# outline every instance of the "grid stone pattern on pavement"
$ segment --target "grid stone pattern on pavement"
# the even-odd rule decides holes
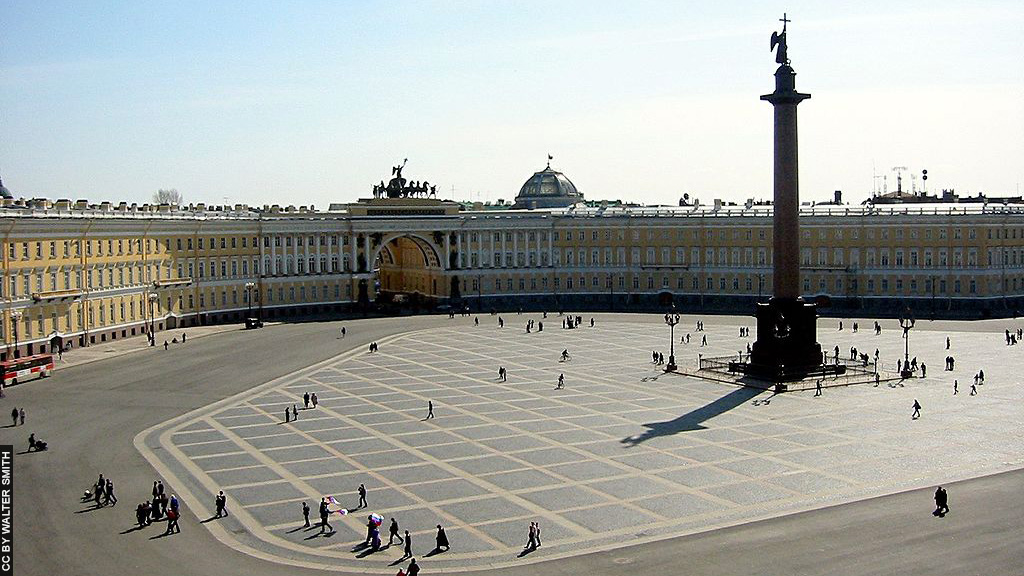
[[[249,545],[289,562],[387,572],[402,553],[399,545],[371,555],[355,546],[366,536],[365,517],[371,511],[384,515],[383,536],[391,516],[412,533],[418,557],[436,571],[502,566],[606,549],[642,539],[662,538],[1019,466],[1024,439],[1014,431],[1022,411],[1011,395],[1012,367],[995,364],[1001,338],[991,334],[954,335],[954,350],[945,351],[945,333],[914,330],[911,345],[929,365],[928,379],[829,389],[819,398],[810,391],[782,395],[665,373],[651,363],[652,349],[668,354],[666,326],[620,322],[564,331],[557,316],[512,315],[500,330],[492,317],[454,319],[450,328],[404,334],[381,341],[379,353],[357,351],[177,420],[161,432],[159,450],[146,455],[189,479],[195,490],[193,509],[205,513],[217,489],[228,494],[231,534],[247,533]],[[734,326],[717,326],[710,317],[704,334],[677,327],[678,336],[691,332],[691,343],[676,345],[678,363],[696,366],[697,357],[735,353],[747,345]],[[882,365],[893,363],[904,347],[899,332],[835,332],[822,320],[821,344],[882,351]],[[323,538],[316,527],[319,497],[333,494],[343,506],[355,508],[359,483],[367,485],[369,508],[330,517],[337,534]],[[520,558],[530,521],[541,522],[544,546]],[[421,555],[433,548],[434,525],[444,525],[453,549],[424,559]],[[969,396],[971,375],[983,367],[987,372],[982,394]],[[942,370],[943,356],[970,348],[951,373]],[[314,529],[301,529],[301,501],[309,502]],[[304,392],[317,393],[319,408],[301,409]],[[300,406],[298,422],[284,423],[285,407]],[[922,419],[909,419],[914,397],[925,407]],[[524,332],[528,317],[545,324],[544,332]],[[497,380],[498,365],[508,368],[508,382]],[[428,400],[433,401],[436,418],[425,420]],[[565,389],[554,389],[559,373],[565,373]],[[951,396],[954,377],[960,379],[960,395]],[[571,351],[571,360],[558,361],[562,348]],[[708,334],[709,346],[699,346],[700,335]]]

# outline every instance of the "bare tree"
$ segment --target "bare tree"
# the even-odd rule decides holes
[[[153,201],[157,204],[168,204],[181,205],[183,200],[182,194],[175,188],[169,189],[160,189],[153,194]]]

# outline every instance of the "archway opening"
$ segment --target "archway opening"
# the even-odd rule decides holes
[[[392,238],[383,244],[378,251],[373,267],[375,295],[378,304],[400,307],[433,308],[449,296],[447,283],[444,279],[444,270],[437,251],[431,244],[424,239],[416,236],[406,235]]]

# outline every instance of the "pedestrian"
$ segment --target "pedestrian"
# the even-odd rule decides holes
[[[524,550],[533,550],[537,548],[536,541],[536,534],[535,523],[531,522],[529,526],[528,537],[528,541],[526,546],[524,546]]]
[[[182,343],[185,343],[186,339],[186,335],[184,332],[182,335]]]
[[[95,506],[98,508],[104,505],[101,501],[101,497],[103,496],[105,489],[105,482],[101,479],[94,487],[94,492],[93,497]]]
[[[298,416],[297,407],[294,403],[292,407],[293,421],[297,421]]]
[[[541,528],[538,521],[534,523],[535,527],[536,546],[539,547],[542,545],[541,534]]]
[[[979,372],[979,380],[981,384],[984,384],[985,378],[984,370],[982,368]]]
[[[921,406],[916,398],[913,404],[913,408],[914,410],[912,415],[912,419],[916,419],[920,417],[920,414]]]
[[[479,326],[479,317],[475,317],[474,321],[474,325],[477,326]]]
[[[169,343],[166,339],[163,345],[164,349],[167,350],[169,346]]]
[[[308,409],[309,407],[311,398],[309,393],[307,391],[303,396],[304,405],[304,409]]]
[[[360,509],[364,507],[368,506],[366,498],[367,491],[366,490],[364,484],[360,483],[358,490],[359,500],[359,504],[358,508]]]
[[[977,388],[975,384],[972,384],[971,387],[970,396],[975,396],[977,393]]]
[[[400,535],[399,537],[399,525],[395,518],[391,518],[391,521],[389,529],[389,539],[388,546],[389,548],[397,537],[400,543],[404,541]]]
[[[320,523],[321,527],[320,533],[324,533],[329,528],[332,534],[334,532],[333,528],[328,521],[329,511],[327,502],[325,498],[322,498],[319,508]]]
[[[171,510],[178,512],[179,508],[179,502],[175,495],[171,494],[169,505]]]
[[[707,337],[706,335],[702,335],[702,341],[701,346],[706,346],[707,344]]]
[[[286,418],[285,423],[291,422],[290,421],[290,408],[286,406],[285,412],[285,416]]]
[[[411,537],[408,530],[404,530],[404,553],[401,559],[409,558],[413,556],[412,548],[412,544]]]
[[[25,423],[25,413],[24,408],[20,408],[19,411],[20,425],[24,425]]]
[[[954,381],[953,390],[953,395],[957,395],[958,393],[958,380],[955,379]]]
[[[947,336],[946,339],[946,349],[949,350],[951,342],[950,337]]]
[[[164,535],[171,534],[175,532],[180,532],[180,528],[177,521],[178,517],[178,513],[173,509],[167,512],[167,527]]]
[[[223,492],[224,491],[219,491],[219,494],[216,496],[215,501],[216,512],[215,517],[219,518],[223,516],[225,517],[230,516],[226,510],[226,497]]]
[[[556,389],[563,389],[564,387],[564,374],[560,374],[558,378],[558,383]]]
[[[428,413],[426,419],[429,419],[434,418],[433,406],[432,401],[428,400]]]
[[[310,519],[309,521],[310,508],[305,500],[302,504],[302,512],[304,519],[304,527],[310,527]]]
[[[943,487],[939,486],[936,490],[935,495],[936,509],[934,515],[941,516],[949,512],[948,501],[948,495],[946,491]]]
[[[117,499],[114,493],[114,486],[112,480],[108,479],[105,486],[104,493],[105,499],[104,503],[110,503],[112,506],[117,504]]]
[[[17,426],[18,424],[18,419],[19,413],[17,408],[13,408],[11,413],[13,422],[12,426]]]
[[[820,378],[816,383],[816,389],[815,396],[821,396],[822,394],[822,381]]]
[[[311,396],[311,401],[314,409],[317,408],[318,404],[318,398],[316,393],[314,392]]]
[[[418,576],[420,570],[419,566],[416,562],[416,558],[412,558],[410,563],[406,571],[406,576]]]
[[[437,528],[436,541],[436,549],[440,551],[446,551],[450,549],[450,545],[444,529],[439,523],[436,527]]]
[[[921,370],[922,378],[926,377],[926,365],[923,361],[920,365]]]

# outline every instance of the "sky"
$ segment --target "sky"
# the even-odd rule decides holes
[[[442,196],[463,200],[512,200],[528,177],[551,161],[589,199],[617,199],[647,204],[675,204],[685,192],[707,204],[716,198],[738,202],[772,196],[772,109],[758,97],[773,91],[776,65],[768,43],[787,12],[789,53],[800,90],[813,96],[799,106],[801,200],[823,202],[842,189],[846,201],[859,202],[884,186],[895,189],[895,166],[907,166],[904,188],[928,169],[928,192],[951,188],[962,194],[1017,195],[1024,180],[1024,2],[797,1],[782,3],[723,1],[355,1],[143,2],[0,0],[0,177],[15,196],[147,202],[158,188],[177,188],[187,202],[314,205],[321,208],[370,196],[373,183],[390,178],[391,167],[408,157],[405,177],[435,183]]]

